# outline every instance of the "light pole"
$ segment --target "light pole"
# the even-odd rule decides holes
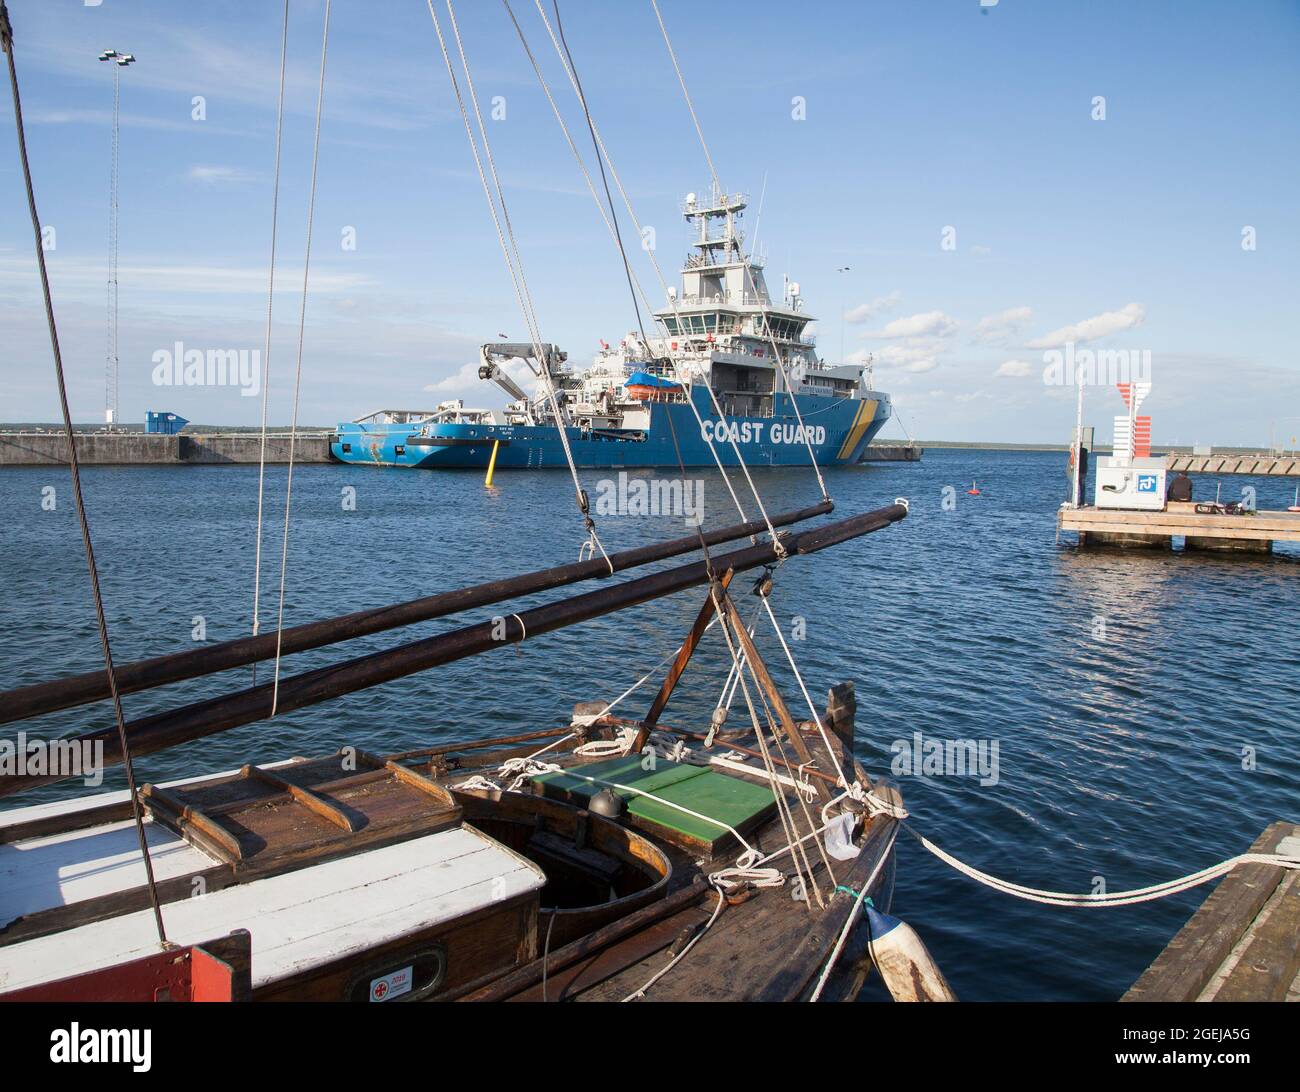
[[[845,364],[845,330],[846,320],[845,316],[846,300],[846,284],[842,279],[841,284],[841,326],[840,365]],[[836,272],[841,274],[849,272],[851,267],[845,266],[836,268]]]
[[[135,62],[134,55],[113,50],[104,50],[97,57],[102,62],[113,62],[113,113],[111,147],[108,245],[109,270],[107,284],[108,326],[106,364],[106,393],[105,416],[107,428],[111,430],[119,423],[118,297],[118,219],[120,120],[120,75],[122,69]]]

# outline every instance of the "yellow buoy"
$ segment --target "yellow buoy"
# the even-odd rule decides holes
[[[490,488],[493,484],[493,480],[496,460],[500,441],[494,439],[488,468],[485,480],[485,486]]]

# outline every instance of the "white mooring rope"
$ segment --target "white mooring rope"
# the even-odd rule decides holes
[[[1105,907],[1136,904],[1180,893],[1222,876],[1240,864],[1263,864],[1292,869],[1300,869],[1300,858],[1276,854],[1246,853],[1228,859],[1189,875],[1147,887],[1112,893],[1072,893],[1036,889],[995,877],[963,862],[941,849],[928,839],[909,830],[922,846],[952,868],[986,886],[1021,899],[1052,905],[1082,907]]]

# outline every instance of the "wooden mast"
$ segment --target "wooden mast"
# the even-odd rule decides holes
[[[710,622],[715,614],[715,604],[718,594],[724,594],[734,575],[734,570],[728,568],[721,578],[710,583],[710,592],[676,658],[642,723],[633,742],[629,753],[638,754],[645,746],[649,733],[656,724]]]
[[[811,764],[815,760],[805,741],[799,733],[790,711],[747,630],[737,608],[729,595],[724,593],[721,599],[722,607],[725,614],[724,622],[729,623],[732,631],[736,635],[749,666],[772,707],[776,712],[782,727],[802,765]],[[831,791],[825,782],[819,779],[814,782],[824,804],[831,799]]]
[[[445,616],[594,578],[687,553],[699,547],[700,534],[627,550],[601,557],[435,594],[385,607],[364,610],[283,629],[279,654],[286,655]],[[259,636],[245,637],[114,667],[119,693],[129,693],[267,660],[277,656],[277,632],[269,632]],[[14,689],[0,696],[0,723],[16,721],[108,698],[107,674],[98,670]],[[756,520],[705,532],[704,543],[714,545],[757,534],[766,528],[766,522]],[[829,512],[833,505],[824,501],[812,506],[773,516],[773,526],[786,526]]]
[[[280,713],[306,707],[445,664],[708,583],[718,569],[740,571],[766,566],[778,559],[775,545],[769,542],[720,555],[711,562],[694,562],[523,611],[495,621],[465,627],[279,680],[277,708]],[[274,685],[267,683],[128,722],[125,728],[132,754],[143,755],[271,716]],[[907,515],[903,505],[894,505],[799,533],[788,533],[781,538],[787,556],[810,553],[886,527]],[[67,743],[102,743],[104,764],[121,762],[121,749],[115,729],[103,728],[69,737]],[[0,777],[0,797],[68,776],[28,774]]]

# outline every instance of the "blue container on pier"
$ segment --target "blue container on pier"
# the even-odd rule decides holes
[[[164,412],[146,411],[145,432],[151,434],[173,435],[179,433],[190,421],[173,413]]]

